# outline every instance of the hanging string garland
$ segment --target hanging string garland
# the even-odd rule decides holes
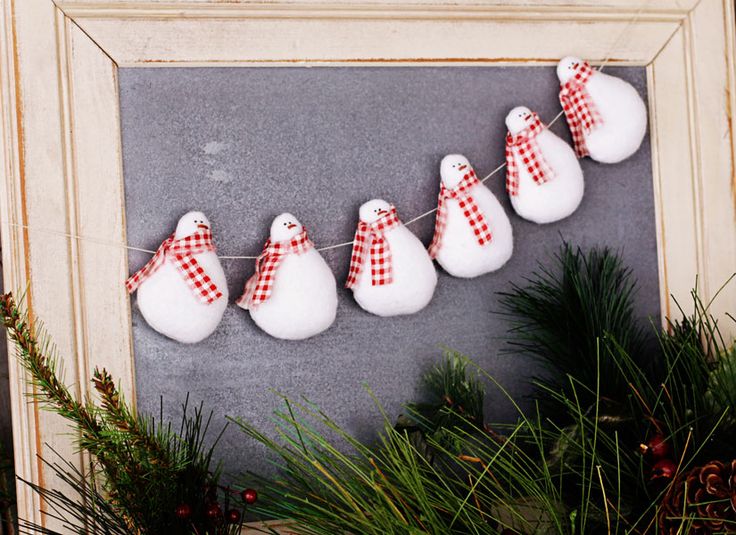
[[[572,132],[576,151],[549,130],[528,107],[514,107],[506,117],[506,162],[480,181],[467,158],[458,154],[445,155],[440,165],[441,184],[437,207],[411,220],[407,225],[436,213],[435,233],[428,249],[401,221],[394,206],[379,198],[362,204],[354,240],[316,250],[302,225],[293,214],[281,214],[274,221],[262,254],[255,258],[255,273],[247,282],[237,305],[248,311],[254,323],[271,336],[299,341],[323,332],[334,323],[337,306],[336,280],[319,252],[352,245],[349,274],[345,286],[352,291],[357,304],[369,313],[385,317],[417,313],[430,303],[438,281],[434,259],[452,276],[470,278],[500,269],[513,254],[513,230],[502,205],[483,183],[506,166],[506,188],[515,211],[522,217],[541,224],[558,221],[574,213],[582,200],[584,188],[583,174],[577,158],[589,155],[599,161],[618,161],[638,149],[644,136],[639,108],[643,103],[633,87],[617,78],[593,70],[587,62],[569,56],[561,60],[556,71],[561,84],[559,96],[563,109],[550,125],[564,113]],[[209,267],[201,268],[188,248],[181,259],[172,245],[183,239],[179,231],[193,220],[209,232],[209,224],[200,213],[189,213],[180,220],[176,233],[164,243],[152,261],[131,278],[130,292],[139,287],[139,305],[146,321],[160,333],[181,341],[199,341],[215,329],[228,299],[212,300],[211,284],[223,272],[211,246],[199,254],[212,256]],[[161,269],[161,255],[173,256],[170,270]],[[197,332],[197,336],[184,337],[182,332]],[[155,295],[159,301],[152,303],[149,295]],[[146,291],[147,285],[155,286],[155,291]],[[171,280],[166,284],[160,282],[165,276]],[[629,115],[617,111],[623,107]]]
[[[129,292],[138,291],[138,305],[145,320],[155,330],[182,343],[195,343],[209,336],[218,326],[228,302],[227,284],[220,260],[256,260],[256,269],[237,304],[248,311],[256,324],[273,337],[299,340],[318,334],[333,325],[337,307],[336,280],[320,253],[352,246],[350,271],[346,285],[362,309],[380,316],[417,313],[431,301],[437,282],[433,258],[452,276],[470,278],[499,269],[511,256],[514,247],[511,225],[500,202],[483,184],[506,167],[506,189],[516,214],[535,223],[551,223],[573,214],[582,200],[584,185],[578,157],[588,156],[602,163],[617,163],[635,153],[645,137],[647,121],[646,106],[636,90],[625,81],[601,72],[608,59],[596,71],[577,57],[562,58],[556,72],[561,83],[559,97],[563,109],[545,126],[534,112],[525,107],[516,107],[507,115],[506,160],[479,181],[468,159],[461,155],[447,155],[440,166],[441,183],[438,206],[402,224],[393,206],[377,198],[362,205],[355,239],[315,249],[302,226],[292,214],[283,214],[274,219],[269,240],[260,256],[217,256],[208,219],[200,212],[191,212],[180,218],[176,230],[156,251],[47,229],[29,228],[74,239],[153,254],[153,259],[125,282]],[[436,213],[435,233],[428,251],[407,226]],[[564,113],[572,134],[576,152],[549,129]]]

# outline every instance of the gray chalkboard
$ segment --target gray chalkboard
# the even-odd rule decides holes
[[[447,67],[341,68],[140,68],[119,70],[128,242],[154,250],[172,230],[179,216],[191,209],[202,209],[211,219],[221,255],[258,255],[273,217],[283,211],[293,211],[308,228],[318,247],[352,239],[360,203],[377,196],[393,202],[405,221],[436,205],[439,160],[448,152],[464,152],[482,177],[503,161],[505,113],[514,105],[527,104],[547,122],[558,113],[557,82],[553,67]],[[373,436],[380,417],[360,385],[367,382],[394,416],[419,393],[419,376],[438,360],[442,344],[472,356],[517,395],[525,395],[535,369],[524,359],[499,353],[507,326],[499,315],[496,293],[521,280],[559,248],[562,238],[581,245],[604,244],[621,249],[639,281],[638,311],[642,317],[659,315],[657,260],[649,139],[635,156],[619,165],[603,165],[583,160],[587,191],[580,210],[562,223],[541,227],[511,216],[515,235],[515,255],[502,271],[469,281],[442,275],[431,306],[414,316],[385,319],[370,315],[356,305],[349,292],[341,290],[337,322],[327,333],[303,342],[283,342],[266,336],[238,307],[230,305],[216,334],[197,346],[180,345],[152,331],[133,306],[133,327],[139,407],[157,412],[161,395],[173,414],[187,392],[216,411],[218,422],[233,414],[267,428],[278,401],[269,389],[308,397],[364,439]],[[230,429],[220,449],[228,469],[263,469],[264,453]],[[231,296],[236,298],[253,269],[253,261],[224,260]],[[346,279],[350,250],[346,248],[324,253],[340,282]],[[632,82],[645,97],[645,71],[641,68],[609,68],[609,72]],[[511,419],[513,409],[492,391],[487,411],[493,419]],[[427,218],[412,227],[425,244],[432,238],[433,218]],[[512,214],[504,192],[504,176],[501,172],[488,183]],[[131,272],[141,267],[149,257],[132,251],[128,259]],[[569,141],[564,119],[552,129]]]

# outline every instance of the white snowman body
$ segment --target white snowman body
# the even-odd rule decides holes
[[[632,155],[639,149],[647,130],[647,110],[643,99],[632,85],[619,78],[596,70],[586,84],[586,89],[592,100],[601,119],[601,124],[594,127],[592,131],[584,134],[585,142],[591,158],[602,163],[619,163]],[[576,65],[583,61],[577,57],[566,57],[561,60],[557,68],[558,79],[564,84],[574,75]]]
[[[355,301],[366,311],[384,317],[416,313],[425,307],[432,299],[437,282],[437,274],[433,263],[421,241],[401,223],[399,225],[384,231],[384,238],[390,247],[393,282],[385,285],[372,285],[370,251],[366,253],[361,272],[353,289]],[[376,210],[390,211],[391,206],[385,201],[376,199],[363,204],[360,209],[360,219],[367,223],[377,221]]]
[[[441,239],[441,245],[435,258],[438,262],[452,277],[471,278],[500,269],[511,257],[513,252],[513,234],[512,227],[503,207],[493,193],[480,182],[469,190],[490,229],[492,238],[490,243],[480,246],[473,229],[456,199],[445,199],[445,208],[447,212],[446,224]],[[462,155],[452,154],[444,157],[440,166],[441,179],[446,188],[453,189],[471,167],[469,161]]]
[[[167,259],[160,267],[141,283],[137,290],[137,305],[146,322],[155,330],[177,341],[190,344],[200,342],[214,332],[221,320],[228,303],[228,290],[225,275],[218,257],[213,250],[192,255],[222,293],[220,298],[209,304],[201,301],[191,289],[174,263]],[[210,223],[202,212],[191,212],[180,218],[175,234],[175,239],[180,239],[192,234],[201,228],[210,228]]]
[[[520,217],[539,224],[544,224],[562,220],[575,212],[582,200],[584,192],[584,177],[579,161],[572,147],[545,127],[534,139],[541,155],[553,175],[548,181],[538,184],[519,157],[515,155],[518,173],[518,186],[516,195],[510,195],[510,200],[513,208]],[[526,107],[521,106],[512,109],[505,119],[510,135],[516,135],[528,126],[528,119],[533,113]]]
[[[325,260],[313,246],[307,251],[300,254],[292,253],[284,255],[277,269],[270,297],[266,301],[249,308],[250,316],[259,327],[273,337],[289,340],[302,340],[316,335],[328,329],[335,321],[338,303],[335,277]],[[286,213],[275,218],[272,225],[270,238],[273,243],[291,239],[302,232],[303,227],[293,215]]]

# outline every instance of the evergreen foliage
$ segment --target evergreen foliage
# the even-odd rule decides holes
[[[468,359],[456,352],[446,350],[443,360],[424,375],[423,382],[428,394],[428,401],[421,403],[409,403],[407,407],[409,415],[399,417],[396,428],[411,431],[421,431],[421,433],[441,435],[444,429],[450,429],[454,427],[465,427],[469,421],[475,426],[483,425],[484,421],[483,406],[486,392],[485,387],[479,372],[468,370],[471,365]]]
[[[77,526],[78,533],[87,533],[81,510],[91,512],[98,523],[92,533],[115,533],[124,528],[133,533],[148,534],[222,534],[234,532],[236,527],[219,518],[211,519],[206,516],[207,505],[216,501],[220,468],[212,465],[213,450],[219,439],[207,440],[212,414],[205,418],[201,405],[189,412],[185,403],[179,432],[163,421],[131,410],[107,370],[94,369],[93,384],[100,399],[99,406],[92,399],[78,400],[64,383],[55,349],[37,322],[35,326],[17,305],[11,293],[0,296],[0,316],[10,338],[15,344],[20,362],[28,372],[33,389],[29,395],[48,409],[67,419],[76,432],[78,446],[93,456],[95,466],[87,473],[82,473],[67,464],[49,465],[80,494],[80,502],[56,490],[35,488],[58,508],[53,514],[65,519],[69,526]],[[187,518],[180,518],[175,513],[179,504],[186,504],[192,509]],[[99,507],[101,502],[108,503],[108,511]]]
[[[634,281],[618,255],[607,249],[584,251],[564,245],[553,267],[544,268],[503,295],[515,350],[544,363],[546,376],[535,379],[534,408],[525,411],[492,375],[461,354],[447,350],[443,360],[424,377],[429,397],[424,403],[407,405],[407,412],[394,424],[374,397],[384,420],[379,440],[371,444],[361,442],[311,402],[283,397],[284,409],[275,413],[276,438],[240,419],[232,419],[246,436],[268,448],[280,472],[276,477],[248,476],[258,484],[260,499],[252,510],[268,518],[291,519],[290,532],[312,535],[341,533],[398,534],[656,534],[666,525],[669,533],[686,533],[690,526],[715,525],[736,533],[731,517],[718,516],[707,522],[695,515],[718,514],[736,502],[736,488],[729,497],[715,488],[716,502],[703,504],[688,495],[681,483],[715,468],[733,466],[736,438],[736,349],[728,347],[706,304],[693,291],[691,312],[656,333],[657,348],[648,347],[644,330],[633,314]],[[75,533],[83,533],[81,519],[90,517],[95,533],[235,533],[237,528],[223,524],[177,525],[170,517],[176,502],[203,499],[214,490],[220,471],[211,469],[213,449],[203,446],[209,423],[198,408],[178,432],[131,411],[104,369],[93,374],[100,403],[75,400],[59,376],[51,345],[39,341],[9,295],[0,299],[0,313],[36,386],[36,398],[69,419],[80,433],[80,446],[94,454],[96,469],[85,475],[66,464],[51,467],[80,494],[76,497],[33,486]],[[487,387],[499,390],[517,409],[516,423],[495,423],[482,411]],[[142,500],[160,503],[158,519],[153,505],[135,505]]]
[[[658,534],[662,499],[671,493],[670,487],[687,468],[718,458],[729,463],[736,456],[734,428],[728,416],[735,410],[736,365],[706,304],[693,292],[692,312],[657,333],[658,348],[647,349],[644,332],[633,316],[634,282],[619,256],[607,249],[584,251],[565,245],[557,259],[559,269],[544,269],[503,296],[513,321],[512,336],[516,349],[546,364],[548,375],[536,379],[535,409],[526,413],[519,406],[516,424],[484,423],[482,410],[484,389],[478,374],[515,403],[493,376],[452,351],[424,379],[433,399],[410,409],[394,426],[385,415],[381,437],[375,445],[362,444],[313,404],[284,399],[287,410],[276,413],[278,439],[274,440],[246,422],[235,420],[248,436],[265,445],[279,459],[280,477],[260,480],[265,495],[258,509],[263,515],[294,519],[293,531],[312,535],[344,532],[379,533],[543,533],[575,534],[590,533]],[[655,469],[659,459],[640,453],[640,445],[656,439],[667,443],[666,460],[673,471],[663,478]],[[685,529],[697,519],[685,516],[675,520]],[[725,530],[736,530],[727,520],[717,519]]]
[[[510,322],[509,341],[512,350],[532,358],[541,363],[548,373],[535,379],[542,388],[538,398],[544,400],[546,390],[563,391],[569,398],[573,393],[568,376],[585,385],[594,385],[599,371],[606,379],[601,386],[600,396],[612,402],[624,402],[630,391],[612,360],[608,356],[607,344],[613,339],[641,369],[645,373],[649,374],[649,363],[657,361],[657,355],[648,349],[643,327],[637,322],[634,299],[636,292],[636,285],[630,268],[625,266],[620,255],[607,248],[593,248],[586,252],[565,242],[550,265],[539,264],[537,271],[522,284],[512,285],[511,290],[499,293],[503,312]],[[577,392],[583,405],[595,402],[589,390],[584,389]],[[551,407],[546,416],[554,417],[557,407]]]
[[[15,487],[12,483],[13,475],[13,461],[6,453],[1,443],[0,446],[0,535],[13,535],[15,523],[14,517],[16,500],[15,493]]]

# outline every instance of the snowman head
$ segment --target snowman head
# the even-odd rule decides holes
[[[273,220],[270,231],[270,238],[272,242],[278,242],[292,239],[298,235],[303,231],[303,227],[296,217],[289,213],[282,213]]]
[[[510,111],[507,115],[505,121],[508,130],[511,135],[515,135],[527,128],[532,123],[534,116],[531,110],[524,106],[517,106]]]
[[[584,63],[582,59],[574,56],[567,56],[560,60],[557,67],[557,75],[560,83],[564,84],[573,77],[580,65]]]
[[[363,204],[359,210],[359,217],[361,221],[368,224],[373,223],[388,214],[389,214],[392,208],[390,204],[384,200],[380,199],[373,199]]]
[[[440,170],[441,180],[444,186],[449,189],[453,189],[458,185],[465,175],[469,173],[472,169],[469,160],[464,156],[460,154],[451,154],[446,156],[441,160]]]
[[[199,231],[211,230],[211,225],[207,217],[202,212],[196,211],[192,211],[181,217],[178,222],[175,233],[175,239],[181,239],[191,235]]]

